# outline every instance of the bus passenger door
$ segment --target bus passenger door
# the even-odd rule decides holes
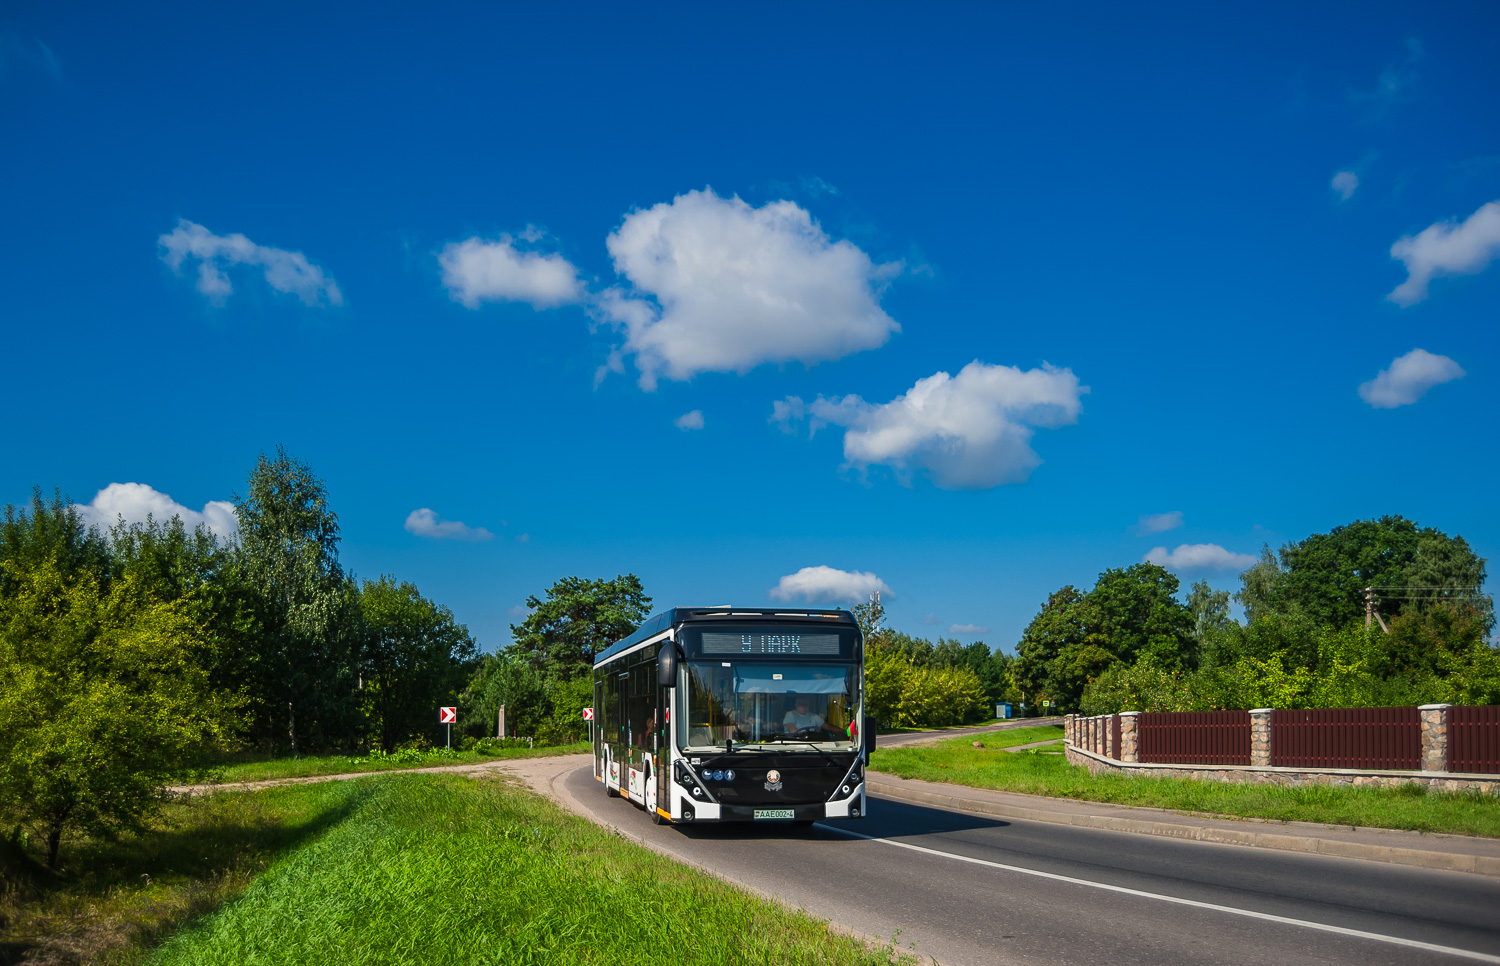
[[[670,690],[667,688],[655,687],[657,724],[652,737],[652,750],[655,764],[652,779],[656,787],[656,805],[663,810],[670,810],[671,795],[668,780],[671,770],[671,716],[668,701]]]

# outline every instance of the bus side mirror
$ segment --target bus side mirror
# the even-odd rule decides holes
[[[876,749],[876,733],[878,726],[876,721],[868,716],[864,716],[862,725],[864,741],[864,748],[868,761],[868,754]]]
[[[676,685],[678,652],[675,642],[668,640],[663,643],[658,655],[657,674],[658,686],[666,688]]]

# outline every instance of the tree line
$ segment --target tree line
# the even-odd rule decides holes
[[[572,741],[588,734],[581,710],[593,704],[592,667],[595,655],[610,644],[629,635],[648,617],[651,601],[636,574],[624,574],[609,580],[568,577],[554,583],[542,597],[527,598],[528,618],[512,627],[513,644],[483,658],[460,700],[460,723],[468,734],[494,733],[500,707],[505,707],[507,731],[557,743]],[[1011,658],[981,642],[964,645],[955,640],[928,641],[887,627],[878,595],[853,609],[866,639],[865,711],[885,727],[923,727],[965,723],[989,718],[996,702],[1018,699]]]
[[[305,464],[279,449],[274,456],[260,455],[236,504],[238,536],[224,541],[202,526],[189,531],[180,518],[93,528],[57,493],[49,501],[37,490],[29,507],[7,506],[0,527],[0,818],[13,845],[35,832],[52,866],[64,832],[139,827],[162,801],[161,789],[231,750],[253,748],[267,755],[379,746],[387,751],[430,733],[437,705],[452,703],[476,666],[476,642],[448,609],[423,597],[414,585],[391,576],[359,581],[338,560],[339,526],[324,485]]]
[[[876,592],[868,602],[852,608],[866,641],[865,709],[883,728],[937,727],[970,723],[991,718],[996,703],[1019,700],[1013,658],[978,641],[965,646],[955,639],[940,639],[935,643],[885,626],[883,605]]]
[[[1486,564],[1463,540],[1396,515],[1355,522],[1284,545],[1276,554],[1264,547],[1258,562],[1243,572],[1233,599],[1244,607],[1244,622],[1231,618],[1229,591],[1215,591],[1204,581],[1195,582],[1181,602],[1177,577],[1150,562],[1104,571],[1088,592],[1068,585],[1051,594],[1024,632],[1016,650],[1015,683],[1031,700],[1046,698],[1065,709],[1100,714],[1128,710],[1150,711],[1399,706],[1443,701],[1466,704],[1500,704],[1500,651],[1490,642],[1496,619],[1491,599],[1482,593]]]

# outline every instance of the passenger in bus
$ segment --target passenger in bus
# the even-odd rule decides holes
[[[793,734],[812,730],[826,729],[825,719],[820,715],[810,710],[810,697],[804,694],[800,694],[796,696],[793,709],[786,712],[784,719],[784,726],[786,731]]]

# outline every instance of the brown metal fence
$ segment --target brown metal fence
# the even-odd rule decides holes
[[[1121,717],[1118,713],[1111,716],[1112,726],[1111,757],[1117,760],[1122,760],[1122,726]]]
[[[1138,738],[1138,761],[1150,763],[1249,765],[1251,745],[1250,717],[1248,711],[1221,711],[1217,712],[1161,712],[1143,713],[1137,718]]]
[[[1271,715],[1271,765],[1288,767],[1394,769],[1416,769],[1420,767],[1421,743],[1419,710],[1415,707],[1384,708],[1274,710]]]
[[[1454,706],[1449,709],[1447,742],[1448,752],[1447,770],[1451,772],[1484,773],[1500,773],[1500,706]]]

